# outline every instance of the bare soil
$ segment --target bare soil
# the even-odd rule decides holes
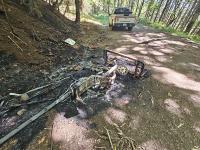
[[[69,25],[71,29],[69,33],[64,33],[52,26],[29,16],[22,10],[12,4],[6,4],[10,21],[15,31],[22,41],[12,36],[7,22],[4,16],[0,16],[0,23],[1,27],[0,38],[0,83],[1,81],[0,93],[2,97],[6,95],[10,92],[22,93],[28,90],[42,85],[49,81],[45,79],[51,72],[68,64],[76,64],[83,55],[82,49],[75,49],[62,42],[69,37],[74,39],[78,42],[91,48],[101,47],[125,54],[131,57],[136,58],[144,62],[151,71],[151,77],[143,80],[119,77],[114,85],[104,93],[102,97],[92,99],[88,102],[91,107],[95,108],[95,112],[92,116],[88,116],[83,109],[78,109],[79,115],[69,118],[64,117],[64,113],[73,111],[69,106],[65,104],[54,109],[33,123],[3,145],[0,149],[67,149],[81,150],[98,149],[110,149],[110,145],[108,139],[101,138],[106,136],[105,128],[109,129],[112,138],[117,137],[116,123],[126,136],[135,140],[135,145],[137,149],[155,150],[181,150],[196,149],[200,148],[200,59],[200,46],[185,39],[166,34],[138,24],[131,32],[125,31],[112,31],[98,27],[89,23],[83,23],[80,29],[76,28],[76,25]],[[9,36],[14,39],[23,50],[23,52],[7,37]],[[14,118],[10,117],[10,123],[16,123]],[[114,146],[119,142],[113,139]],[[22,42],[23,40],[27,45]]]
[[[186,150],[191,149],[196,149],[200,148],[200,142],[199,121],[200,111],[199,107],[200,101],[200,75],[199,71],[200,65],[200,45],[179,37],[172,36],[166,33],[162,33],[148,27],[138,24],[131,32],[123,31],[108,31],[107,38],[110,39],[103,43],[104,47],[113,51],[122,53],[145,62],[152,73],[151,78],[144,80],[142,89],[137,96],[133,98],[136,102],[120,108],[120,112],[123,111],[126,115],[127,120],[122,123],[125,123],[123,129],[126,134],[135,139],[138,149],[156,150],[159,149],[167,149],[171,150],[176,149]],[[100,121],[98,122],[103,124],[99,126],[105,126],[111,127],[106,116],[105,120],[105,124]],[[120,114],[117,118],[124,115]],[[99,116],[94,118],[97,120]]]
[[[70,20],[66,20],[69,30],[65,31],[58,28],[42,19],[38,19],[30,16],[24,8],[11,1],[6,1],[5,6],[8,17],[7,19],[4,12],[0,14],[0,56],[0,93],[1,105],[7,103],[8,101],[4,99],[10,92],[19,93],[23,93],[29,90],[43,85],[49,82],[49,75],[57,69],[68,65],[75,64],[83,57],[83,50],[71,47],[63,41],[70,37],[80,43],[86,44],[90,41],[81,41],[81,38],[91,33],[91,43],[94,43],[100,39],[94,33],[99,33],[99,36],[104,34],[103,30],[100,35],[99,32],[98,27],[89,23],[82,23],[80,27]],[[48,118],[56,115],[57,114],[53,111],[39,119],[17,135],[8,142],[3,145],[2,144],[0,149],[26,149],[28,145],[33,139],[37,135],[42,131],[50,131],[45,129]],[[16,127],[36,113],[49,103],[49,102],[37,106],[29,107],[25,106],[16,109],[10,113],[0,117],[0,132],[1,138],[7,133]],[[22,115],[17,115],[17,112],[21,109],[29,110]],[[58,95],[58,91],[54,91],[56,92],[51,94],[45,98],[49,98],[52,96]],[[14,36],[11,32],[10,24],[14,30]],[[19,103],[20,101],[9,102],[9,103]],[[51,120],[47,126],[49,126],[52,122]]]

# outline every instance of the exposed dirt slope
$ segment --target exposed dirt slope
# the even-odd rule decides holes
[[[84,52],[80,49],[71,47],[64,42],[63,41],[68,38],[71,38],[84,45],[96,47],[98,42],[103,40],[102,36],[104,35],[105,31],[99,32],[99,27],[85,22],[79,27],[71,21],[66,19],[66,18],[57,12],[55,16],[59,16],[63,19],[65,19],[67,30],[61,29],[53,23],[51,25],[52,20],[50,21],[45,17],[40,19],[40,20],[29,15],[24,8],[10,1],[5,1],[5,11],[1,4],[0,7],[0,81],[0,104],[3,102],[7,103],[3,97],[6,97],[10,92],[19,93],[23,93],[29,90],[43,85],[48,82],[48,77],[56,68],[63,67],[69,64],[76,64],[81,58]],[[33,139],[33,136],[38,134],[45,126],[45,121],[49,126],[49,122],[46,122],[46,118],[53,113],[49,112],[29,126],[19,134],[17,135],[18,141],[16,145],[11,139],[11,144],[7,141],[0,149],[9,149],[14,146],[14,149],[25,149],[26,145]],[[13,127],[19,124],[19,120],[23,117],[14,112],[11,117],[8,115],[0,118],[0,127],[1,137],[9,131]],[[39,111],[40,107],[36,107],[35,111]],[[13,27],[14,34],[11,32]],[[30,110],[30,107],[25,109]],[[39,106],[43,108],[43,105]],[[18,109],[14,110],[18,112]]]
[[[71,31],[70,31],[63,33],[58,30],[60,29],[55,29],[52,25],[47,23],[43,20],[39,20],[28,15],[24,8],[14,3],[9,2],[5,4],[5,8],[8,16],[8,19],[6,19],[6,16],[3,12],[0,16],[0,27],[1,25],[0,39],[1,43],[0,48],[0,52],[3,53],[7,53],[12,54],[16,57],[17,61],[23,62],[34,63],[39,63],[40,61],[44,61],[46,56],[51,51],[49,50],[44,50],[43,45],[44,47],[44,43],[47,48],[48,44],[48,43],[57,42],[65,37],[66,38],[72,34],[73,29],[71,25],[70,26]],[[11,31],[10,25],[13,27],[15,35],[11,34]],[[47,52],[44,56],[43,52]]]
[[[95,35],[95,33],[90,30],[97,27],[92,26],[94,25],[84,23],[80,29],[73,21],[67,19],[63,16],[57,12],[51,12],[62,18],[62,20],[65,19],[67,30],[60,29],[54,24],[50,24],[48,18],[41,18],[40,20],[29,15],[25,9],[21,6],[14,3],[10,1],[5,1],[5,6],[0,7],[0,50],[0,83],[1,81],[0,95],[4,96],[11,91],[16,92],[25,92],[25,90],[35,87],[38,83],[42,84],[41,81],[53,68],[69,64],[78,60],[75,60],[83,54],[81,50],[70,47],[65,43],[63,41],[69,37],[81,42],[83,37],[87,37],[89,31],[93,33],[92,42],[95,43],[95,39],[100,38]],[[12,27],[14,31],[14,34],[12,34]],[[85,44],[89,42],[85,40]]]

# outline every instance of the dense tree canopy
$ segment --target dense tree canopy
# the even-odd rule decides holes
[[[198,0],[104,0],[100,2],[99,0],[95,0],[97,1],[92,1],[92,3],[102,3],[103,6],[106,5],[108,6],[104,8],[113,10],[113,8],[122,6],[130,8],[136,17],[145,19],[153,22],[157,22],[181,31],[184,31],[190,33],[194,33],[198,34],[200,30],[200,1]]]
[[[49,4],[55,9],[59,11],[61,7],[66,9],[61,13],[65,14],[70,11],[70,7],[74,7],[74,12],[76,15],[76,22],[80,22],[80,12],[90,14],[98,14],[102,13],[107,14],[111,13],[116,7],[129,7],[132,11],[135,16],[139,19],[145,19],[145,20],[162,24],[177,30],[186,32],[192,34],[199,34],[200,30],[200,0],[44,0]],[[18,0],[22,4],[28,6],[30,12],[37,16],[42,16],[43,14],[40,10],[39,12],[37,1],[43,1],[41,0]]]
[[[112,12],[115,7],[129,7],[132,11],[135,16],[139,18],[145,19],[153,22],[157,22],[181,31],[187,32],[193,34],[198,34],[200,31],[200,1],[198,0],[101,0],[91,0],[92,6],[98,7],[99,5],[99,11],[110,12],[111,10]]]

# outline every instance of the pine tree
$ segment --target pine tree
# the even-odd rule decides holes
[[[75,0],[76,12],[76,17],[75,22],[79,24],[80,22],[80,0]]]

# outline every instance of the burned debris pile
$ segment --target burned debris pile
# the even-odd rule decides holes
[[[49,84],[33,89],[21,94],[15,93],[11,93],[7,96],[0,99],[0,103],[1,129],[0,145],[2,144],[21,130],[35,120],[51,109],[59,103],[73,103],[76,105],[83,105],[87,106],[88,104],[85,99],[89,97],[97,97],[107,90],[115,81],[118,76],[128,76],[131,78],[135,78],[140,79],[146,77],[148,73],[143,62],[130,58],[125,55],[107,50],[96,48],[98,49],[90,49],[82,46],[79,48],[83,50],[84,54],[83,60],[78,63],[74,65],[69,65],[58,69],[54,71],[48,76],[49,80]],[[14,122],[10,123],[8,118],[14,117],[15,116]]]

